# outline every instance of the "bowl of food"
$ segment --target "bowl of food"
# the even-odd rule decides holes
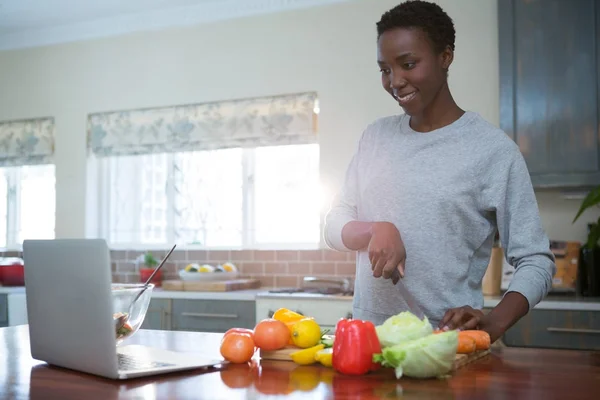
[[[146,290],[136,299],[136,298],[146,285],[139,283],[137,284],[112,284],[113,312],[113,319],[115,323],[115,329],[117,345],[135,333],[141,326],[147,313],[154,284],[149,284]]]
[[[187,265],[184,269],[179,271],[180,278],[185,281],[223,281],[237,278],[239,274],[237,267],[231,263],[226,263],[216,266],[217,267],[206,264],[201,265],[196,263],[192,263]]]

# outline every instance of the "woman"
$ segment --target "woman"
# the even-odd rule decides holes
[[[346,174],[346,180],[326,218],[325,239],[329,247],[342,251],[358,251],[354,303],[354,318],[370,320],[376,324],[406,309],[407,305],[395,285],[399,275],[433,325],[442,329],[481,329],[487,331],[494,342],[547,294],[556,268],[546,235],[541,224],[535,196],[526,165],[517,145],[502,131],[487,122],[477,113],[463,110],[455,102],[448,87],[447,74],[453,60],[455,33],[452,20],[438,5],[422,1],[407,1],[384,13],[377,25],[377,53],[383,87],[406,113],[378,119],[365,129]],[[483,301],[481,283],[488,264],[496,231],[509,260],[516,270],[508,291],[498,305],[486,315],[482,314]]]

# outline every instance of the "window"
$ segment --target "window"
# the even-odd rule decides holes
[[[235,148],[184,152],[113,156],[99,159],[102,184],[101,213],[100,220],[105,222],[101,229],[111,245],[167,245],[174,243],[188,246],[242,248],[289,247],[316,247],[320,240],[319,144],[295,144],[249,148]]]
[[[53,239],[55,234],[55,170],[54,165],[37,165],[0,168],[0,247],[11,248],[20,247],[24,239]]]

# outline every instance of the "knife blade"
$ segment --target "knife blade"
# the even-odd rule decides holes
[[[409,311],[420,319],[423,320],[425,316],[423,312],[417,303],[416,299],[412,296],[403,283],[398,270],[396,269],[393,274],[392,279],[393,280],[397,279],[396,287],[397,286],[409,309]]]

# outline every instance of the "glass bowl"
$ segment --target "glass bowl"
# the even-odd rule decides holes
[[[149,284],[148,287],[140,297],[135,302],[131,310],[131,314],[127,316],[125,325],[117,330],[115,325],[116,343],[118,345],[128,338],[135,334],[142,324],[146,315],[150,302],[154,284]],[[111,284],[113,303],[113,320],[128,313],[131,304],[140,291],[144,288],[144,284],[141,283],[137,284]]]

